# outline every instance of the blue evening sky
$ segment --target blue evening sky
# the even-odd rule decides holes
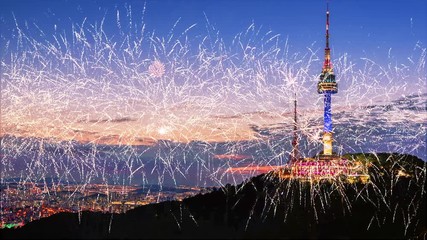
[[[179,33],[196,22],[196,27],[191,30],[190,36],[197,37],[202,37],[206,35],[206,15],[211,25],[217,29],[226,43],[230,43],[235,35],[247,29],[253,21],[256,27],[262,27],[260,32],[261,36],[270,30],[275,34],[280,34],[283,41],[287,38],[293,52],[303,52],[314,43],[314,49],[322,51],[324,43],[324,33],[326,0],[165,0],[127,0],[1,0],[0,5],[1,29],[2,39],[8,39],[13,32],[14,22],[12,12],[16,17],[18,24],[30,23],[35,22],[47,35],[54,33],[54,24],[59,29],[70,30],[71,22],[80,23],[87,17],[87,23],[93,24],[99,22],[105,16],[107,20],[105,27],[106,31],[110,30],[113,35],[116,28],[116,13],[118,8],[123,22],[126,16],[126,10],[131,5],[133,21],[141,20],[144,3],[146,7],[144,18],[148,32],[155,31],[158,36],[167,36],[176,21],[181,18],[174,32]],[[425,47],[427,32],[427,0],[330,0],[331,20],[331,44],[333,57],[347,52],[353,58],[367,57],[379,61],[386,59],[390,48],[393,56],[398,59],[405,59],[410,56],[418,40]]]

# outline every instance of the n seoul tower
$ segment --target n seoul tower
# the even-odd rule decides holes
[[[331,61],[331,55],[329,45],[329,8],[327,5],[326,18],[326,38],[325,57],[321,74],[320,73],[318,84],[318,93],[324,95],[324,117],[323,140],[323,156],[325,157],[332,156],[333,153],[332,148],[333,137],[332,130],[332,124],[331,101],[331,95],[338,92],[338,86],[336,82]]]
[[[294,121],[294,139],[292,143],[292,150],[289,163],[278,171],[278,176],[283,179],[289,179],[287,178],[297,179],[301,181],[317,182],[325,180],[330,181],[340,180],[345,180],[351,183],[357,181],[363,183],[369,182],[369,177],[367,167],[363,163],[356,161],[352,161],[334,154],[332,145],[333,141],[331,103],[331,95],[338,92],[338,86],[336,82],[331,61],[331,57],[329,45],[329,9],[327,5],[326,18],[326,38],[325,57],[323,67],[319,79],[317,92],[324,95],[324,117],[323,140],[323,152],[312,158],[308,157],[300,158],[298,148],[297,123],[296,98],[295,100]]]

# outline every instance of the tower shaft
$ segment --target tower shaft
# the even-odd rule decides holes
[[[323,154],[326,155],[332,155],[332,122],[331,101],[331,93],[325,91],[324,96],[324,120],[323,141]]]

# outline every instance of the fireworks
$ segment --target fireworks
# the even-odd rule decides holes
[[[149,67],[148,69],[149,73],[152,77],[162,77],[164,75],[165,71],[164,65],[159,61],[157,60],[155,60]]]
[[[320,136],[322,117],[321,97],[315,94],[321,56],[315,51],[291,53],[288,45],[270,32],[263,33],[251,25],[244,34],[239,34],[229,46],[219,36],[190,41],[186,36],[195,25],[190,26],[182,33],[166,38],[142,31],[143,22],[126,35],[122,16],[118,23],[122,39],[114,40],[103,31],[102,26],[75,24],[63,35],[56,33],[51,40],[38,40],[25,25],[17,22],[14,38],[7,41],[2,61],[1,104],[1,181],[6,182],[18,176],[20,183],[51,180],[58,185],[66,185],[71,182],[113,184],[145,184],[176,185],[183,184],[203,186],[237,184],[264,169],[274,169],[287,161],[291,150],[292,130],[292,104],[294,91],[302,99],[299,120],[302,139],[299,149],[303,157],[310,157],[318,153],[322,144]],[[425,112],[426,92],[425,61],[426,49],[418,44],[410,62],[381,65],[369,59],[351,59],[345,53],[334,62],[341,91],[334,112],[336,146],[345,152],[371,152],[382,151],[414,154],[425,158],[426,117]],[[242,157],[221,157],[217,156],[246,156]]]

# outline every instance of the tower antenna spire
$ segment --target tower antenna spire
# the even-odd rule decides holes
[[[329,1],[327,4],[326,19],[326,49],[329,49]]]
[[[299,158],[299,151],[298,147],[299,143],[298,140],[298,136],[297,129],[298,131],[297,114],[297,97],[295,92],[294,94],[294,122],[293,135],[292,146],[290,162],[292,163],[298,160]]]
[[[329,2],[327,2],[326,17],[326,32],[325,37],[326,37],[325,56],[323,68],[324,69],[322,70],[327,72],[332,70],[331,57],[329,43],[329,36],[330,38],[329,31],[329,24],[330,26],[329,18],[330,14],[329,9]]]

